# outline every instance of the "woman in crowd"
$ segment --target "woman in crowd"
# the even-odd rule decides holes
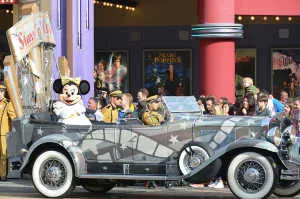
[[[256,104],[254,94],[250,93],[249,93],[243,98],[242,107],[240,113],[240,115],[248,116],[252,116],[256,114]]]

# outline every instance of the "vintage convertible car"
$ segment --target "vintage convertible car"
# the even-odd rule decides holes
[[[288,122],[283,123],[275,119],[262,117],[205,116],[201,113],[194,97],[190,96],[174,97],[162,97],[164,114],[166,118],[166,122],[159,126],[151,126],[145,125],[137,119],[129,119],[120,121],[116,124],[95,123],[91,126],[69,126],[51,120],[51,113],[36,113],[27,119],[23,118],[13,121],[13,130],[7,137],[10,162],[10,172],[31,173],[34,186],[41,194],[47,197],[62,197],[68,195],[76,185],[81,185],[87,190],[93,192],[105,192],[113,188],[116,183],[131,180],[155,180],[160,181],[184,180],[191,183],[207,182],[215,176],[221,176],[227,181],[231,190],[237,197],[253,199],[264,198],[273,193],[279,196],[292,196],[297,194],[300,189],[299,176],[299,166],[300,160],[299,151],[300,142],[296,135],[295,128]]]

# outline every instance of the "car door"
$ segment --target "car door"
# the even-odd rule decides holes
[[[114,124],[102,124],[100,125],[93,125],[93,128],[89,132],[82,135],[82,140],[78,145],[81,149],[83,153],[86,160],[87,166],[87,173],[122,173],[122,165],[118,164],[123,161],[121,161],[122,157],[119,152],[119,145],[120,133],[121,131],[118,125]]]
[[[159,126],[143,125],[132,128],[132,137],[136,138],[136,142],[132,142],[133,164],[132,169],[133,167],[133,173],[138,175],[138,174],[161,175],[165,174],[165,161],[167,157],[171,154],[172,151],[163,146],[166,140],[167,129],[167,125],[164,124]],[[169,150],[166,154],[165,150]]]

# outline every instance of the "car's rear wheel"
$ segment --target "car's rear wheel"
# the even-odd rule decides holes
[[[245,152],[240,154],[233,158],[228,167],[227,176],[228,184],[231,190],[237,197],[245,199],[252,199],[267,198],[271,193],[273,189],[274,185],[276,181],[276,172],[271,163],[267,158],[260,154],[253,152]]]
[[[90,182],[83,184],[82,185],[83,188],[92,193],[105,193],[112,189],[115,185],[114,183],[99,183],[96,181],[92,182]]]
[[[32,177],[33,183],[36,189],[43,195],[47,197],[64,197],[70,194],[74,187],[74,178],[73,169],[71,164],[69,160],[65,155],[60,152],[56,151],[47,151],[40,154],[35,161],[32,170]]]
[[[178,162],[179,167],[182,174],[185,175],[189,174],[192,171],[198,167],[206,160],[210,158],[212,152],[205,147],[197,143],[192,143],[183,147],[183,149],[180,153],[179,159]]]
[[[273,192],[273,194],[274,194],[280,197],[290,197],[294,196],[298,194],[300,190],[300,181],[280,181],[276,186]]]

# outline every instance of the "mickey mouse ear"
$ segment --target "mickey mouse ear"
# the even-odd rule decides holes
[[[53,89],[55,92],[59,94],[62,93],[62,84],[61,79],[56,79],[53,84]]]
[[[83,79],[80,83],[79,88],[81,96],[82,95],[84,95],[88,93],[90,89],[90,85],[88,81],[84,80]]]

